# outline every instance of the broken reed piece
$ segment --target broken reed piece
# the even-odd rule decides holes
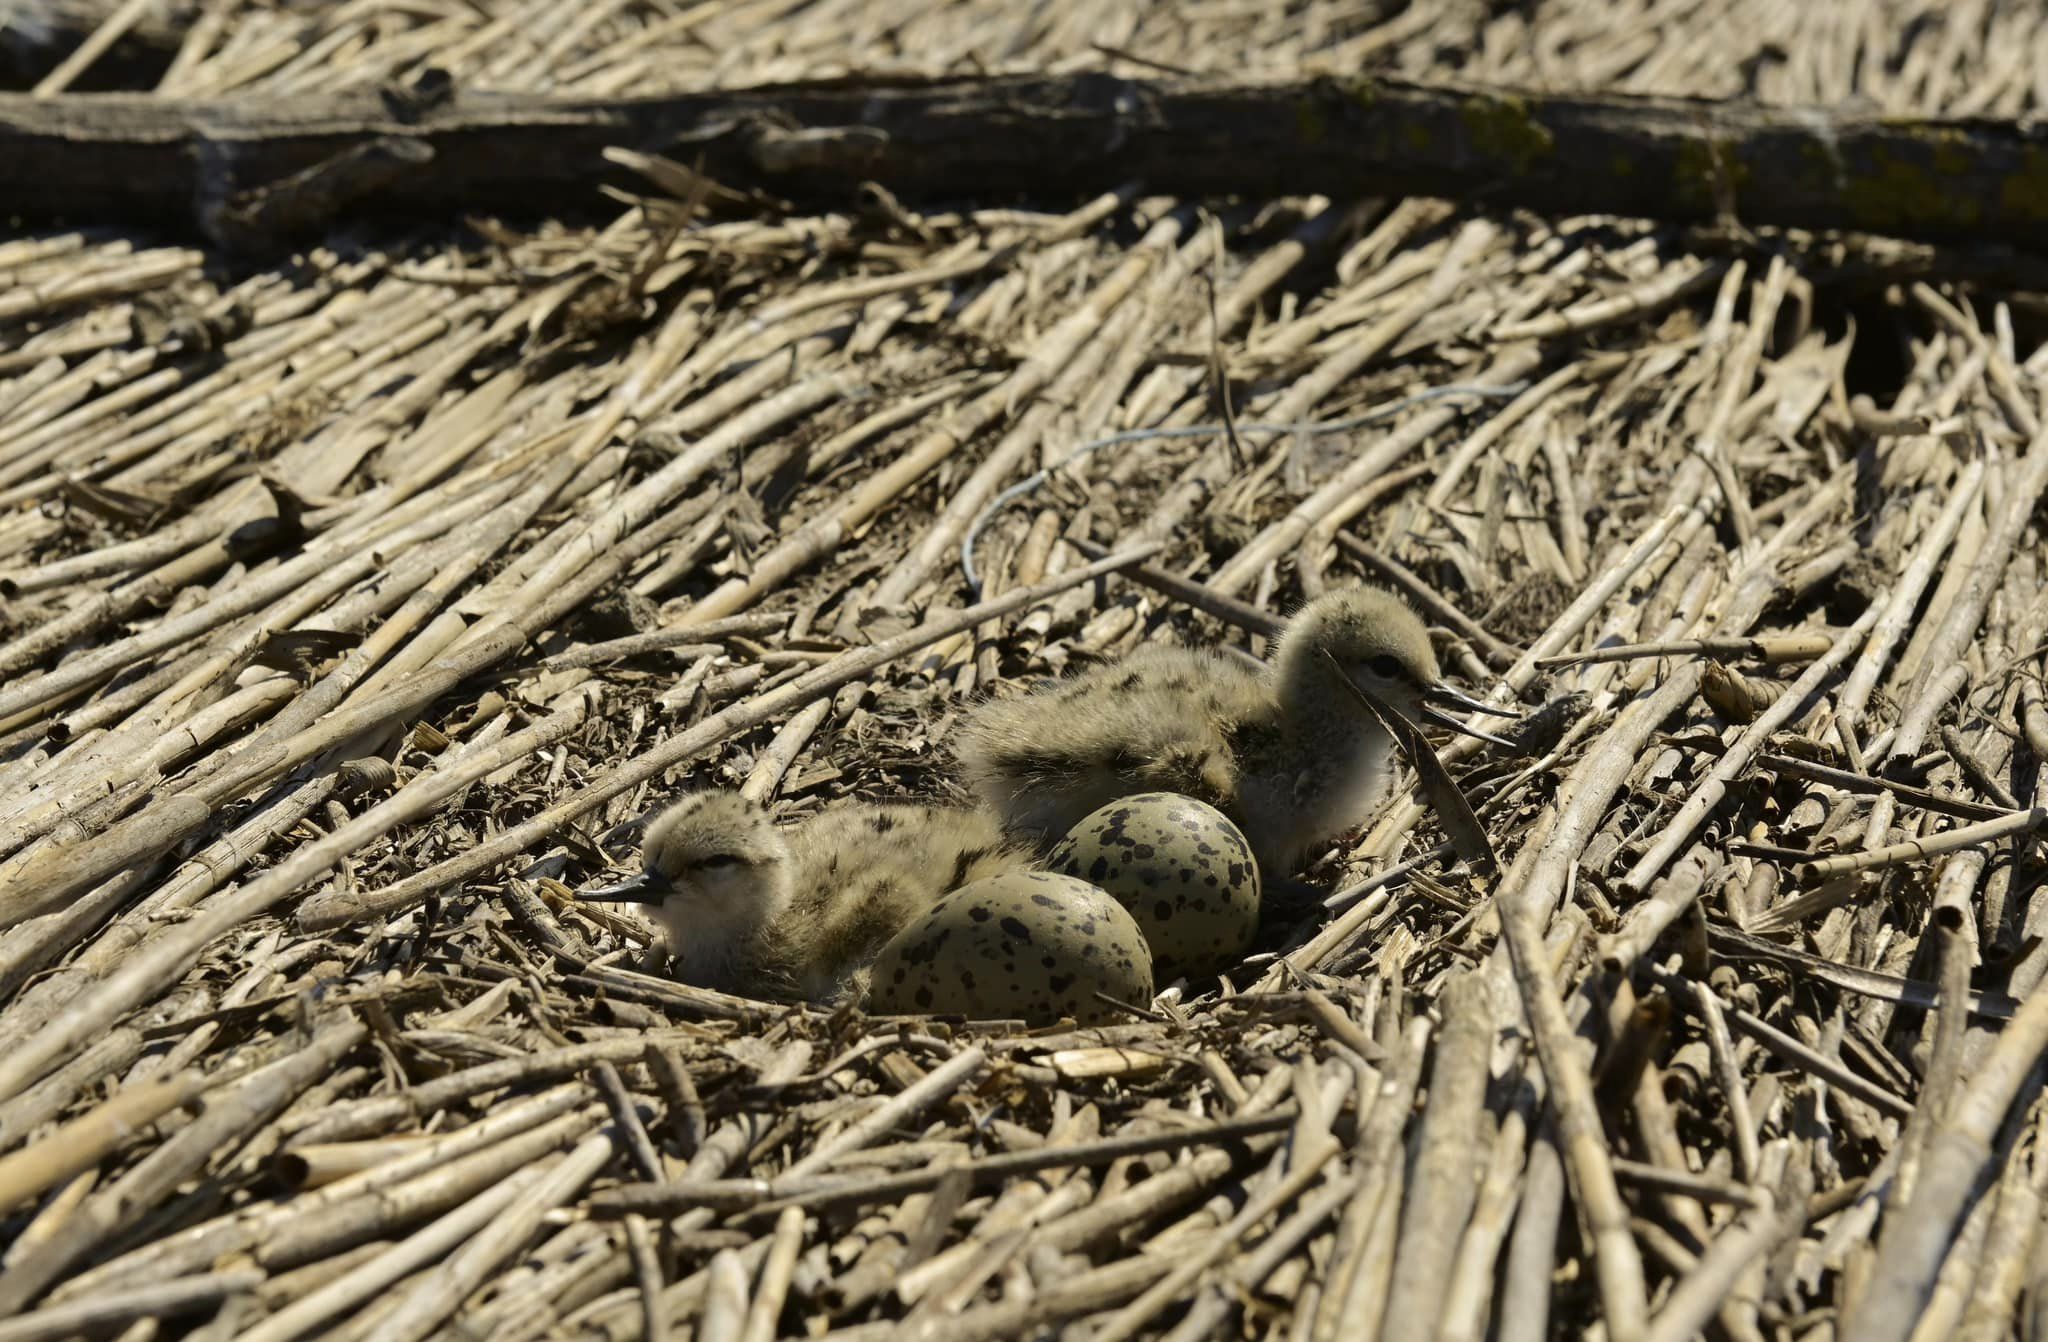
[[[1806,1199],[1813,1183],[1809,1167],[1792,1165],[1794,1146],[1791,1138],[1778,1138],[1769,1145],[1761,1176],[1752,1190],[1754,1201],[1740,1212],[1732,1225],[1722,1230],[1664,1298],[1645,1335],[1646,1342],[1679,1342],[1699,1335],[1730,1303],[1739,1283],[1752,1266],[1805,1227]]]
[[[1306,1015],[1332,1040],[1350,1049],[1369,1064],[1380,1065],[1386,1061],[1386,1051],[1375,1041],[1321,989],[1309,988],[1301,996]]]
[[[1990,820],[2002,818],[2011,812],[1890,779],[1856,773],[1787,754],[1767,751],[1759,754],[1754,762],[1756,768],[1773,772],[1785,778],[1816,783],[1859,795],[1873,795],[1887,791],[1902,802],[1921,809],[1971,820]]]
[[[1496,1039],[1495,1008],[1482,973],[1453,969],[1438,998],[1442,1019],[1428,1076],[1425,1106],[1419,1120],[1419,1131],[1410,1141],[1396,1240],[1381,1317],[1390,1321],[1429,1317],[1439,1308],[1477,1191],[1481,1168],[1473,1153],[1484,1146],[1490,1122],[1488,1099],[1490,1063]]]
[[[1715,662],[1705,668],[1700,693],[1701,697],[1724,721],[1735,724],[1749,724],[1778,702],[1790,687],[1790,682],[1744,675],[1723,663]]]
[[[372,1140],[299,1145],[280,1152],[271,1161],[273,1172],[285,1186],[295,1191],[318,1188],[350,1175],[380,1166],[421,1149],[420,1144],[428,1139],[425,1134],[402,1133]]]
[[[1295,1123],[1299,1113],[1291,1106],[1221,1120],[1204,1127],[1180,1128],[1014,1151],[957,1163],[930,1165],[898,1173],[697,1180],[631,1184],[594,1193],[584,1203],[591,1216],[608,1219],[633,1214],[669,1216],[700,1206],[744,1209],[766,1217],[790,1207],[824,1208],[879,1203],[935,1188],[948,1177],[961,1176],[977,1182],[1051,1170],[1104,1165],[1130,1157],[1223,1144],[1285,1129]]]
[[[2027,675],[2020,677],[2020,725],[2023,737],[2037,761],[2048,763],[2048,704],[2044,704],[2042,687],[2038,676]]]
[[[1764,636],[1671,640],[1615,645],[1584,652],[1537,658],[1536,665],[1543,669],[1667,656],[1696,655],[1722,660],[1751,660],[1774,666],[1810,661],[1822,656],[1834,645],[1836,635],[1831,632]]]
[[[1913,1112],[1910,1103],[1894,1091],[1737,1006],[1719,1000],[1719,1009],[1731,1031],[1746,1035],[1794,1069],[1805,1072],[1859,1098],[1888,1116],[1904,1119]],[[1673,1004],[1699,1019],[1700,1004],[1691,991],[1692,980],[1653,967],[1648,970],[1649,978],[1670,993]]]
[[[188,1070],[169,1077],[152,1078],[124,1088],[95,1108],[63,1125],[45,1138],[0,1158],[0,1212],[10,1211],[39,1194],[94,1166],[124,1145],[132,1133],[194,1099],[219,1081]]]
[[[500,1180],[505,1174],[574,1140],[600,1119],[602,1106],[585,1104],[590,1090],[581,1083],[571,1083],[511,1103],[449,1134],[420,1139],[408,1153],[315,1190],[241,1214],[231,1213],[205,1224],[205,1232],[177,1244],[138,1248],[72,1277],[63,1293],[99,1293],[122,1281],[149,1275],[172,1276],[203,1271],[217,1256],[246,1252],[261,1244],[268,1261],[311,1261],[379,1237],[380,1232],[405,1222],[407,1208],[439,1208]]]
[[[1045,1059],[1051,1070],[1066,1080],[1077,1080],[1141,1076],[1167,1068],[1174,1060],[1156,1053],[1121,1047],[1090,1047],[1056,1051]],[[1138,1011],[1130,1004],[1116,1002],[1105,994],[1096,995],[1126,1011]],[[1144,1013],[1148,1019],[1163,1019],[1151,1013]]]
[[[713,657],[725,651],[723,644],[701,640],[697,630],[657,630],[601,643],[575,646],[544,659],[541,664],[545,671],[558,671],[597,666],[661,651],[680,662]]]
[[[1678,1169],[1616,1157],[1614,1164],[1616,1174],[1624,1183],[1664,1193],[1674,1193],[1703,1203],[1749,1208],[1760,1206],[1758,1191],[1748,1185]]]
[[[1261,608],[1219,591],[1197,580],[1173,574],[1151,563],[1139,563],[1122,568],[1123,576],[1254,635],[1270,639],[1277,638],[1285,624],[1283,619]],[[1067,543],[1093,562],[1103,560],[1112,553],[1108,548],[1086,540],[1067,538]]]
[[[1968,1084],[1960,1089],[1938,1127],[1928,1137],[1917,1182],[1902,1208],[1896,1228],[1880,1239],[1866,1292],[1844,1310],[1841,1336],[1905,1342],[1929,1295],[1973,1194],[1983,1187],[1996,1159],[1997,1137],[2048,1046],[2048,993],[2034,993],[1973,1068]]]
[[[1790,931],[1809,919],[1820,917],[1837,908],[1853,903],[1865,894],[1869,883],[1852,876],[1829,879],[1810,891],[1787,898],[1769,908],[1750,923],[1749,930],[1759,935],[1768,936]]]
[[[1815,859],[1797,866],[1795,873],[1800,882],[1816,884],[1831,878],[1896,866],[1946,853],[1960,851],[2016,835],[2048,833],[2048,808],[2037,807],[1909,841]]]
[[[1827,960],[1727,927],[1711,924],[1706,929],[1713,952],[1724,960],[1755,960],[1769,963],[1791,976],[1816,980],[1848,992],[1886,1002],[1928,1010],[1939,1004],[1938,986],[1930,982],[1883,973]],[[2009,1019],[2018,1008],[2019,1001],[2002,993],[1971,990],[1966,998],[1970,1013],[1995,1020]]]
[[[1326,1132],[1297,1133],[1290,1150],[1277,1154],[1269,1165],[1276,1178],[1248,1200],[1232,1219],[1172,1267],[1172,1271],[1115,1314],[1093,1334],[1095,1342],[1128,1342],[1146,1329],[1153,1317],[1184,1293],[1261,1222],[1307,1192],[1322,1176],[1322,1169],[1344,1148]],[[1335,1182],[1355,1185],[1361,1177],[1359,1173],[1338,1174]]]
[[[2005,811],[2021,810],[2021,804],[1985,764],[1952,723],[1942,722],[1937,730],[1941,741],[1971,787],[1981,796],[1989,798],[1992,804]],[[2010,748],[2008,743],[2000,748],[2001,757],[2008,755]]]
[[[1927,434],[1934,423],[1928,416],[1912,413],[1897,413],[1880,408],[1868,394],[1859,393],[1850,398],[1848,406],[1852,422],[1857,430],[1875,437],[1892,437]]]

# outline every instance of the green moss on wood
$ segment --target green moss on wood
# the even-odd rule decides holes
[[[1672,192],[1675,199],[1683,208],[1696,211],[1712,211],[1719,209],[1723,189],[1729,193],[1739,215],[1741,195],[1752,175],[1727,142],[1712,136],[1682,141],[1675,154]]]
[[[2001,212],[2007,221],[2022,220],[2035,223],[2048,222],[2048,153],[2029,147],[2023,151],[2020,167],[2007,174],[2000,187],[1999,204]]]
[[[1318,99],[1312,94],[1295,99],[1295,107],[1298,138],[1303,145],[1316,145],[1324,142],[1328,134],[1328,120]]]
[[[1874,153],[1866,165],[1844,171],[1840,195],[1856,227],[1874,230],[1894,229],[1910,223],[1934,223],[1969,226],[1981,220],[1982,202],[1970,192],[1958,190],[1953,179],[1968,166],[1950,133],[1930,129],[1913,131],[1911,156],[1900,156],[1881,150]]]
[[[1339,94],[1360,108],[1369,109],[1380,101],[1382,94],[1379,82],[1369,76],[1337,76],[1327,81]]]
[[[1949,177],[1962,176],[1971,170],[1972,160],[1965,135],[1961,131],[1942,129],[1929,132],[1932,139],[1932,165],[1936,172]]]
[[[1548,128],[1532,118],[1525,99],[1510,95],[1475,95],[1462,100],[1460,112],[1474,148],[1485,155],[1506,160],[1516,171],[1525,170],[1534,160],[1550,156],[1555,151],[1554,138]]]

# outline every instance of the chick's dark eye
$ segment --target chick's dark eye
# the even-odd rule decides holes
[[[1366,666],[1373,674],[1381,678],[1391,680],[1399,678],[1402,674],[1404,669],[1400,661],[1391,655],[1380,655],[1367,660]]]
[[[702,858],[697,865],[702,869],[709,870],[728,869],[740,865],[743,860],[735,854],[714,854]]]

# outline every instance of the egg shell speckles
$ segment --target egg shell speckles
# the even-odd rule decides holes
[[[867,1006],[876,1014],[954,1014],[983,1019],[1018,1019],[1041,1026],[1069,1017],[1081,1024],[1101,1024],[1117,1019],[1117,1009],[1095,996],[1099,992],[1122,1002],[1148,1006],[1153,996],[1153,962],[1142,933],[1130,914],[1105,892],[1078,879],[1049,873],[1015,872],[974,882],[944,897],[884,946],[873,964]]]
[[[1049,869],[1086,881],[1106,891],[1133,915],[1148,942],[1160,982],[1218,972],[1242,958],[1256,935],[1261,897],[1259,873],[1250,846],[1240,829],[1217,809],[1193,798],[1166,791],[1128,796],[1101,807],[1075,826],[1049,858]]]

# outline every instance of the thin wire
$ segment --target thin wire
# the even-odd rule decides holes
[[[960,565],[974,600],[981,600],[982,585],[973,559],[979,537],[991,521],[1014,500],[1038,489],[1051,478],[1052,473],[1091,453],[1119,444],[1144,440],[1212,436],[1226,432],[1224,424],[1210,424],[1171,428],[1126,430],[1083,444],[1053,466],[1040,470],[998,494],[974,518],[960,544]],[[1309,436],[1338,432],[1383,421],[1418,403],[1451,396],[1507,398],[1527,390],[1529,382],[1522,381],[1495,386],[1456,384],[1427,389],[1364,415],[1333,421],[1306,421],[1291,423],[1237,423],[1238,434],[1267,433]]]

